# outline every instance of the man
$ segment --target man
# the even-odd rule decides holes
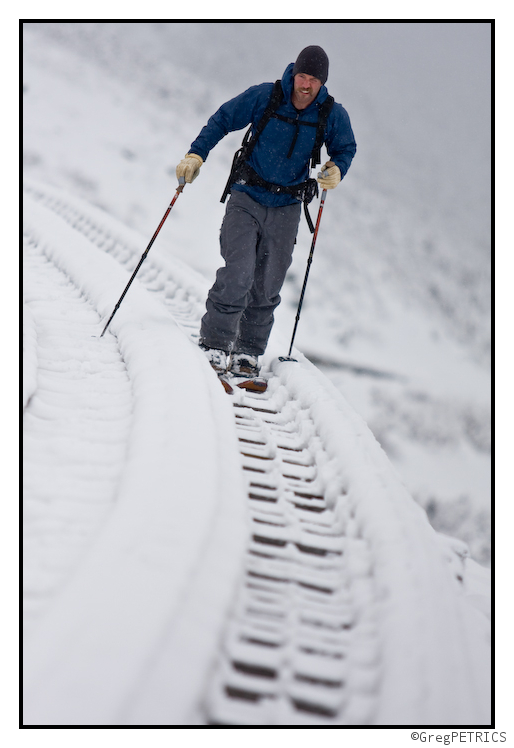
[[[309,185],[316,187],[314,180],[308,180],[309,166],[321,117],[319,145],[324,142],[331,160],[322,167],[322,177],[317,180],[323,189],[334,189],[347,172],[357,149],[347,112],[329,96],[325,84],[328,77],[328,57],[320,46],[309,46],[302,51],[294,64],[290,62],[276,88],[270,82],[254,86],[221,106],[191,145],[190,151],[177,167],[176,174],[190,184],[195,179],[210,150],[229,132],[251,125],[252,138],[244,148],[227,186],[231,194],[220,232],[221,253],[226,265],[218,270],[215,283],[209,292],[200,332],[200,345],[217,373],[229,372],[235,376],[256,377],[259,373],[258,356],[264,354],[273,323],[273,312],[280,302],[280,292],[291,260],[301,212],[301,201],[312,199]],[[274,96],[277,107],[270,115],[270,101]]]

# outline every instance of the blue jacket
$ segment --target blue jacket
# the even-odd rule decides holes
[[[309,161],[314,144],[316,128],[307,126],[300,127],[298,137],[291,158],[287,157],[296,127],[276,118],[271,118],[261,134],[248,162],[262,178],[269,182],[289,186],[305,181],[309,176]],[[209,119],[188,151],[200,155],[204,161],[212,149],[227,133],[247,127],[252,122],[252,135],[269,101],[273,87],[273,83],[264,83],[251,87],[241,94],[222,105]],[[348,170],[357,149],[348,114],[340,104],[334,103],[327,121],[324,141],[330,158],[339,168],[343,178]],[[292,105],[291,98],[293,89],[292,62],[286,69],[282,78],[282,87],[285,98],[276,113],[302,121],[317,122],[319,105],[329,96],[326,87],[322,86],[315,100],[306,109],[299,111]],[[253,199],[266,206],[276,207],[296,203],[295,197],[284,194],[274,194],[262,187],[234,184],[231,189],[247,192]]]

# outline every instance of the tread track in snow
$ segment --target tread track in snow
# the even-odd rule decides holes
[[[266,400],[245,398],[244,404],[235,408],[244,469],[248,474],[251,526],[244,574],[223,648],[223,653],[208,699],[209,724],[333,724],[364,724],[371,720],[377,693],[380,661],[376,624],[375,594],[369,546],[359,535],[344,493],[327,503],[325,496],[325,464],[321,443],[306,409],[287,399],[283,387],[275,387],[273,380]],[[357,652],[366,654],[360,662]],[[328,504],[338,506],[335,513]]]
[[[247,487],[250,524],[244,567],[211,679],[206,687],[202,711],[204,725],[360,725],[377,723],[384,669],[380,618],[384,591],[376,577],[374,549],[356,517],[356,503],[349,490],[344,463],[330,455],[309,406],[296,397],[283,376],[272,376],[266,394],[258,395],[241,391],[233,398],[234,415]],[[190,287],[185,288],[159,255],[149,255],[137,276],[138,283],[160,299],[183,331],[196,341],[205,300]],[[92,216],[38,187],[29,187],[30,195],[131,271],[140,257],[141,247],[132,247],[106,230]]]
[[[99,316],[72,282],[47,258],[39,245],[29,236],[24,236],[24,303],[30,310],[35,329],[37,377],[37,389],[27,400],[24,410],[24,606],[25,626],[29,628],[44,611],[87,550],[88,544],[113,504],[115,490],[124,457],[126,440],[131,418],[132,396],[127,371],[113,337],[100,350],[90,337],[97,332]],[[39,476],[45,471],[45,484],[33,483],[31,469],[34,465]],[[63,317],[62,304],[66,304],[67,313]]]

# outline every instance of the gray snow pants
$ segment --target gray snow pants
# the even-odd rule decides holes
[[[287,270],[290,266],[301,213],[301,203],[282,207],[266,207],[253,200],[248,194],[234,190],[228,202],[220,233],[221,254],[226,264],[217,271],[216,280],[208,295],[206,306],[207,311],[202,320],[200,335],[201,342],[209,347],[257,356],[264,353],[274,321],[273,312],[280,302],[280,292]]]

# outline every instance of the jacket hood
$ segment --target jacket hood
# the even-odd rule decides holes
[[[290,63],[286,68],[284,72],[281,80],[283,92],[287,102],[291,102],[291,98],[293,90],[293,73],[294,63]],[[325,85],[322,85],[315,100],[306,108],[308,109],[312,106],[321,104],[328,96],[328,91]]]

